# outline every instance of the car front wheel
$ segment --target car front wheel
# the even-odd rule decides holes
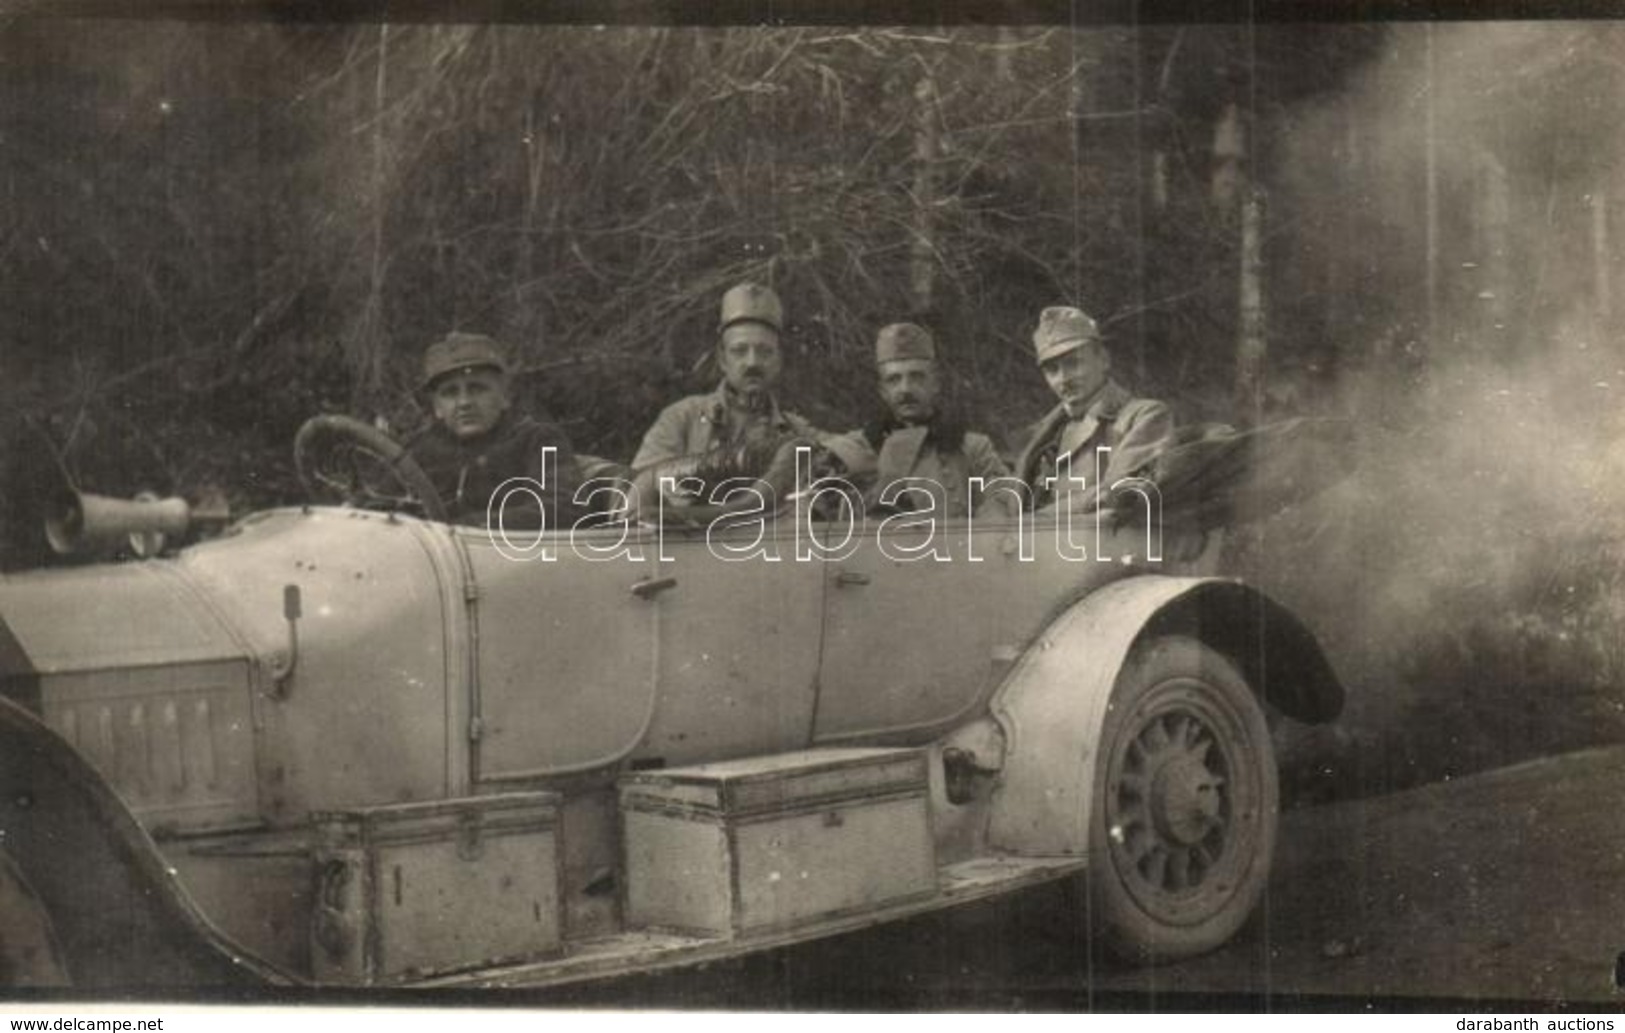
[[[1138,963],[1173,960],[1213,950],[1234,935],[1251,913],[1267,882],[1279,818],[1277,773],[1264,714],[1252,690],[1230,661],[1192,637],[1169,635],[1140,642],[1119,675],[1105,720],[1098,758],[1091,824],[1091,861],[1088,879],[1093,929],[1115,954]]]

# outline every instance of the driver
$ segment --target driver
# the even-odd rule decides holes
[[[500,345],[488,336],[454,331],[426,348],[420,390],[432,406],[434,422],[406,445],[409,454],[417,460],[444,500],[450,522],[485,525],[494,494],[503,483],[513,478],[531,479],[530,491],[509,495],[502,515],[508,527],[537,526],[536,497],[540,497],[547,529],[568,527],[577,515],[570,501],[581,479],[577,457],[565,433],[558,426],[515,413],[511,408],[509,364]],[[556,449],[553,461],[544,467],[544,449]]]

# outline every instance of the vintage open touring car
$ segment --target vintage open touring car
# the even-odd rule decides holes
[[[1060,548],[1055,519],[864,522],[835,552],[798,557],[799,535],[820,533],[802,501],[789,500],[776,520],[708,526],[636,525],[513,536],[363,505],[310,505],[259,512],[173,554],[0,576],[0,986],[154,987],[271,984],[534,986],[707,961],[832,934],[1065,878],[1088,893],[1088,933],[1133,958],[1175,958],[1219,946],[1247,919],[1268,877],[1279,793],[1266,712],[1317,723],[1336,716],[1343,693],[1313,636],[1283,607],[1238,581],[1211,576],[1213,535],[1173,525],[1148,549],[1148,522],[1091,516],[1085,556]],[[181,525],[163,504],[98,513],[99,500],[79,496],[56,532],[73,542]],[[375,434],[336,426],[421,484]]]

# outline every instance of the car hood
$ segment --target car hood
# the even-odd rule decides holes
[[[122,667],[139,667],[247,657],[247,650],[171,560],[33,571],[0,578],[0,679]]]

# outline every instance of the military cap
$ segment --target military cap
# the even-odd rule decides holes
[[[761,322],[782,333],[783,312],[780,300],[772,288],[748,282],[734,286],[723,295],[720,310],[719,332],[737,322],[750,321]]]
[[[875,359],[877,366],[892,361],[919,359],[934,360],[936,356],[935,344],[931,334],[924,328],[912,323],[896,323],[885,326],[878,332],[875,344]]]
[[[429,346],[424,353],[422,377],[419,390],[428,390],[435,382],[448,375],[474,369],[491,369],[505,375],[509,368],[498,343],[488,336],[454,331]]]
[[[1096,321],[1080,309],[1064,306],[1044,308],[1041,314],[1038,326],[1033,335],[1037,361],[1041,364],[1055,357],[1073,350],[1087,343],[1100,341],[1101,337]]]

